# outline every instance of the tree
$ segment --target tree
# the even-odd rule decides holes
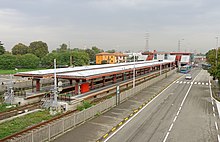
[[[44,57],[45,55],[49,53],[47,44],[41,41],[35,41],[31,43],[30,44],[29,48],[30,52],[31,53],[35,55],[40,58]]]
[[[91,62],[95,62],[96,58],[96,56],[95,51],[90,49],[86,49],[85,51],[89,56],[89,58]]]
[[[64,43],[60,45],[60,50],[63,51],[67,51],[67,44]]]
[[[83,51],[79,52],[72,52],[71,54],[73,57],[73,61],[75,66],[79,66],[88,65],[89,63],[89,55],[85,52],[81,52]]]
[[[15,69],[17,60],[15,55],[8,54],[4,54],[0,56],[0,69]]]
[[[2,43],[1,42],[0,40],[0,55],[4,54],[5,53],[5,49]]]
[[[52,68],[53,67],[53,63],[54,59],[57,59],[57,64],[59,64],[58,55],[58,53],[57,52],[53,52],[48,54],[42,58],[42,65],[43,67],[47,67]]]
[[[17,54],[23,55],[28,53],[28,46],[25,45],[21,43],[19,43],[15,45],[12,49],[12,54],[15,55],[19,55]]]
[[[211,76],[213,76],[214,79],[217,78],[220,80],[220,50],[217,50],[218,52],[218,56],[216,60],[216,50],[217,49],[211,49],[213,50],[209,50],[206,54],[207,61],[210,65],[211,63],[211,68],[207,71],[209,72]],[[217,59],[217,63],[216,65],[216,61]]]
[[[21,55],[23,56],[17,56],[17,58],[19,62],[17,65],[17,67],[22,68],[28,68],[33,69],[39,67],[40,60],[36,55],[32,54],[28,53],[30,54]]]
[[[95,46],[93,46],[92,49],[95,53],[96,54],[103,52],[105,51],[101,49],[100,49]]]

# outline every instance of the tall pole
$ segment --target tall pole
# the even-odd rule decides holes
[[[57,105],[57,83],[56,70],[56,59],[54,59],[54,105]]]
[[[149,33],[147,32],[145,36],[146,42],[145,47],[147,52],[148,50],[149,52]]]
[[[178,52],[180,52],[180,40],[178,40]]]
[[[180,39],[179,41],[178,39],[178,52],[180,52],[181,48],[180,50],[181,46],[181,40],[185,40],[184,39]]]
[[[135,88],[135,54],[133,52],[134,61],[133,74],[133,88]]]
[[[217,68],[218,60],[218,41],[219,37],[217,35],[216,40],[216,66]]]

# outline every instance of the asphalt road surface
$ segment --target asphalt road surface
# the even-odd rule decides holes
[[[121,141],[126,142],[199,142],[215,142],[219,141],[219,117],[215,102],[212,100],[211,96],[209,79],[210,77],[206,70],[193,70],[191,72],[192,76],[192,80],[185,80],[184,76],[176,81],[171,85],[149,104],[139,112],[136,116],[131,119],[126,123],[119,129],[105,140],[109,142],[117,142]]]
[[[192,76],[192,80],[186,80],[184,75],[177,73],[150,86],[145,89],[138,94],[119,105],[113,108],[107,112],[77,127],[63,135],[55,139],[54,142],[62,141],[63,142],[75,141],[80,142],[92,142],[96,141],[103,136],[126,117],[132,113],[134,109],[138,108],[144,102],[156,94],[161,93],[156,97],[141,110],[136,113],[132,118],[125,122],[122,126],[108,136],[104,141],[113,142],[199,142],[217,142],[219,137],[219,114],[218,114],[215,102],[211,98],[210,86],[209,79],[210,77],[206,70],[195,69],[191,71]],[[160,93],[160,91],[165,88],[167,89]],[[169,83],[171,85],[166,88]]]

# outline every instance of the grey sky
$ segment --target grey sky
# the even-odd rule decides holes
[[[0,40],[4,43],[7,50],[11,50],[14,45],[21,42],[27,45],[32,41],[41,40],[47,43],[50,50],[55,49],[62,43],[71,43],[71,48],[89,48],[92,46],[96,46],[105,50],[114,49],[121,51],[129,50],[134,51],[144,51],[145,47],[145,33],[150,32],[149,45],[151,50],[155,49],[159,51],[177,51],[178,40],[183,39],[181,47],[182,51],[195,51],[204,53],[216,46],[216,35],[220,34],[220,17],[219,0],[174,0],[0,0]]]

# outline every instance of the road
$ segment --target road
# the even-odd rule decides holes
[[[187,80],[183,77],[176,81],[165,90],[159,95],[150,103],[145,107],[134,117],[127,121],[124,125],[105,140],[109,142],[117,142],[121,141],[126,142],[179,142],[184,142],[188,141],[193,142],[201,141],[208,142],[217,142],[219,137],[218,133],[219,125],[219,117],[216,106],[215,102],[211,98],[210,86],[209,79],[209,74],[204,70],[192,70],[192,80]]]

